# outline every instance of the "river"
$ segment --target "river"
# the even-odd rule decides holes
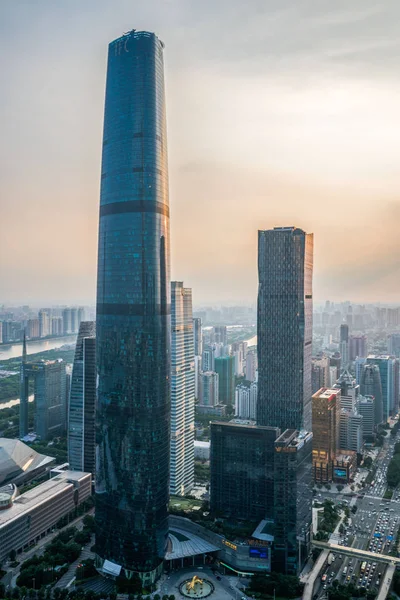
[[[20,404],[20,399],[18,398],[8,401],[9,402],[0,403],[0,410],[13,407]],[[34,398],[34,394],[31,394],[29,397],[29,402],[33,402]]]
[[[58,348],[66,344],[75,344],[76,340],[76,336],[67,336],[65,337],[60,337],[44,340],[27,341],[27,351],[28,355]],[[0,346],[0,361],[22,356],[22,343],[16,343],[10,346]]]

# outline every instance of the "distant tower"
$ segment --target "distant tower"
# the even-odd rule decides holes
[[[95,335],[95,322],[89,321],[83,321],[80,325],[75,351],[71,382],[70,398],[68,412],[68,459],[71,469],[79,471],[95,473],[95,410],[96,388]]]
[[[305,429],[311,431],[312,406],[311,402],[312,312],[313,235],[294,227],[285,227],[258,231],[258,270],[259,278],[258,301],[258,384],[257,425],[278,427],[283,431],[288,428],[295,430]]]
[[[192,289],[183,287],[183,282],[172,281],[171,286],[171,418],[170,475],[170,493],[174,495],[183,495],[189,492],[194,484],[194,440],[195,382],[194,359],[194,346],[192,308]]]
[[[349,360],[349,326],[346,324],[342,324],[340,327],[340,346],[341,362],[341,366],[342,370],[347,369]]]
[[[25,369],[27,361],[27,355],[26,332],[24,328],[23,341],[23,349],[21,365],[20,380],[20,408],[19,437],[22,438],[28,434],[28,417],[29,395],[29,378],[26,376]]]

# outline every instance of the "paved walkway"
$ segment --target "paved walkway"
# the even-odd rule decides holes
[[[389,565],[384,576],[384,578],[381,584],[380,590],[378,596],[377,595],[377,600],[385,600],[388,596],[393,577],[395,570],[395,566],[393,565]]]
[[[94,535],[92,535],[90,542],[84,547],[78,559],[71,563],[67,571],[54,586],[61,589],[68,588],[72,584],[75,579],[75,574],[77,566],[84,560],[90,558],[94,558],[94,553],[92,553],[90,549],[94,543]]]

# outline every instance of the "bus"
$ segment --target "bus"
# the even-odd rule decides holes
[[[363,575],[364,574],[367,566],[367,562],[365,560],[361,565],[360,571]]]

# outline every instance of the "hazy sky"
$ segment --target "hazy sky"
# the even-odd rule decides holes
[[[103,0],[0,0],[0,116],[0,302],[92,302],[95,296],[99,185],[107,43],[131,28],[155,31],[165,43],[173,277],[193,288],[194,302],[255,301],[257,282],[257,229],[293,224],[315,233],[315,298],[400,301],[400,79],[399,0]]]

